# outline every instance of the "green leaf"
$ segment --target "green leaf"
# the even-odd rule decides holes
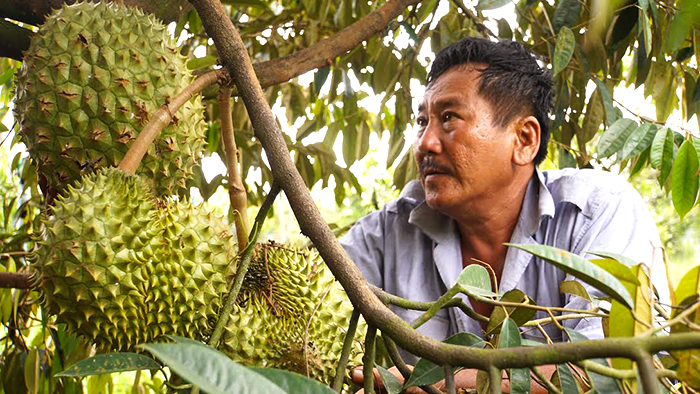
[[[60,377],[64,376],[77,377],[106,374],[119,372],[143,370],[156,370],[162,368],[157,362],[151,358],[140,354],[128,352],[116,353],[100,354],[80,361],[72,365],[64,371],[54,376]]]
[[[489,320],[486,331],[487,335],[497,332],[506,318],[510,318],[519,326],[533,318],[536,313],[536,309],[495,306]],[[535,303],[527,297],[523,292],[517,289],[514,289],[507,292],[501,297],[500,301],[533,305]]]
[[[590,284],[616,300],[632,308],[634,304],[629,292],[617,278],[584,258],[566,251],[554,247],[543,245],[526,245],[506,244],[524,250],[534,255],[543,259],[586,283]]]
[[[512,319],[506,318],[503,323],[499,337],[499,341],[498,348],[508,348],[521,346],[521,338],[518,326]],[[528,369],[510,369],[510,377],[511,393],[530,393],[530,377]]]
[[[638,264],[637,262],[632,259],[616,253],[601,251],[588,251],[585,253],[593,254],[602,257],[612,259],[625,265],[628,267],[631,267]]]
[[[457,279],[456,284],[461,286],[467,293],[471,292],[480,295],[489,296],[493,295],[491,280],[489,273],[484,267],[478,264],[471,264],[464,268]]]
[[[650,301],[651,287],[648,277],[643,266],[641,264],[630,268],[631,272],[636,276],[640,285],[636,285],[631,283],[625,283],[625,286],[633,298],[632,308],[624,305],[613,299],[610,313],[610,318],[609,337],[630,337],[639,335],[649,329],[652,324],[652,313]],[[632,367],[631,360],[626,359],[614,358],[612,362],[614,367],[620,369],[628,369]]]
[[[330,66],[326,66],[318,69],[314,76],[314,91],[316,95],[318,95],[323,85],[327,79],[330,72]]]
[[[378,365],[376,368],[378,369],[383,385],[386,390],[387,394],[399,394],[402,389],[401,383],[396,376],[395,376],[385,368]],[[293,391],[289,391],[290,393]]]
[[[681,146],[673,165],[672,180],[672,199],[674,207],[682,220],[685,216],[695,204],[700,187],[700,183],[698,177],[698,155],[691,141],[685,140]]]
[[[595,390],[601,394],[613,394],[622,393],[616,379],[603,375],[587,371],[586,371],[592,382]],[[569,328],[564,329],[572,342],[585,341],[589,340],[586,336]],[[596,359],[591,359],[591,361],[607,367],[609,366],[606,360],[602,358],[598,358]]]
[[[210,56],[206,56],[199,58],[193,58],[187,62],[187,68],[190,70],[194,70],[206,68],[210,67],[217,64],[217,57],[209,55]]]
[[[497,21],[498,31],[498,35],[500,38],[512,40],[513,38],[513,33],[511,28],[507,20],[503,18],[498,18]]]
[[[580,282],[573,280],[565,281],[560,283],[559,289],[560,293],[564,293],[573,295],[587,300],[592,301],[590,296],[584,286]]]
[[[255,367],[247,367],[250,369],[266,378],[281,388],[285,393],[326,394],[334,394],[335,392],[329,387],[315,380],[293,372],[279,369]]]
[[[10,67],[1,75],[0,76],[0,85],[3,85],[9,81],[13,76],[16,69],[14,67]]]
[[[659,183],[663,186],[671,171],[674,158],[674,140],[673,133],[669,128],[664,127],[658,130],[652,143],[650,155],[650,161],[652,168],[660,170]]]
[[[476,7],[479,10],[491,10],[496,9],[502,7],[507,4],[512,0],[479,0],[479,1]]]
[[[591,259],[590,261],[611,274],[620,280],[624,282],[630,283],[636,286],[640,286],[640,283],[636,276],[631,270],[630,266],[628,266],[613,259]]]
[[[658,125],[651,123],[643,123],[630,134],[620,152],[620,160],[628,159],[641,153],[651,145],[658,129]]]
[[[578,386],[572,372],[567,364],[558,364],[556,365],[559,384],[558,385],[562,393],[579,393]]]
[[[578,20],[580,8],[580,0],[559,0],[557,4],[552,21],[552,26],[557,34],[561,28],[565,26],[570,27]]]
[[[695,299],[700,292],[700,266],[696,266],[688,271],[679,282],[675,291],[675,304],[680,304],[689,299]],[[674,309],[671,316],[677,316],[678,310]]]
[[[559,31],[556,42],[552,72],[553,75],[557,75],[561,71],[565,69],[569,62],[574,52],[575,46],[576,44],[574,34],[569,28],[564,26]]]
[[[180,342],[182,343],[155,343],[139,345],[139,347],[147,350],[185,380],[211,394],[236,392],[241,393],[256,393],[261,392],[279,394],[285,393],[282,389],[261,375],[234,362],[222,353],[202,344]]]
[[[643,37],[644,47],[644,52],[647,54],[651,53],[652,49],[652,42],[653,38],[649,21],[649,17],[645,10],[641,10],[643,11],[639,15],[639,24],[642,31],[641,36]]]
[[[601,138],[598,145],[598,155],[603,158],[607,158],[622,149],[629,136],[636,130],[638,126],[636,122],[626,118],[621,118],[611,125]]]
[[[403,389],[415,386],[420,386],[433,384],[445,378],[444,369],[441,367],[426,359],[420,359],[417,363],[409,378],[404,385]],[[445,343],[471,347],[484,347],[486,343],[480,338],[473,334],[466,332],[462,332],[454,335],[443,341]]]
[[[616,110],[613,105],[612,98],[604,82],[594,77],[593,79],[600,93],[603,104],[605,111],[606,118],[606,123],[610,128],[618,119],[618,115]]]

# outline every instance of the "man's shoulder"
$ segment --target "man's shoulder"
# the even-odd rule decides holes
[[[567,202],[575,204],[583,211],[590,211],[607,202],[619,201],[621,199],[639,199],[639,195],[633,187],[622,176],[606,171],[591,169],[572,169],[568,169],[543,171],[543,183],[552,196],[555,203]]]

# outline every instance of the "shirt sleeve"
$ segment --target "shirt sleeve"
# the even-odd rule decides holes
[[[384,234],[386,211],[383,209],[379,211],[371,213],[357,221],[353,226],[339,241],[351,259],[355,262],[367,281],[376,286],[382,288],[384,287],[383,275],[384,249]]]
[[[668,302],[669,296],[663,253],[656,226],[643,200],[631,185],[626,184],[617,192],[604,191],[592,197],[591,203],[598,206],[574,240],[574,253],[590,258],[598,257],[587,252],[600,251],[619,254],[650,267],[651,281],[657,291],[662,302]],[[592,339],[603,337],[599,319],[583,319],[576,322],[573,328]],[[587,309],[587,301],[570,295],[566,307],[574,309]],[[586,285],[587,290],[596,295],[602,295],[600,291]]]

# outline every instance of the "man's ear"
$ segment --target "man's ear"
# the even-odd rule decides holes
[[[515,143],[512,160],[515,165],[527,165],[533,162],[539,149],[541,132],[538,120],[533,116],[527,116],[516,120],[511,124],[515,128],[514,133]]]

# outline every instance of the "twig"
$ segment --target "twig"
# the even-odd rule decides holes
[[[232,287],[226,299],[223,310],[219,315],[217,323],[208,343],[212,348],[217,348],[225,327],[235,304],[251,260],[260,229],[265,220],[266,215],[280,190],[279,185],[273,181],[271,188],[256,217],[254,225],[250,235],[248,246],[242,253],[240,257],[240,261]]]
[[[207,87],[213,84],[227,73],[223,70],[217,70],[202,75],[195,80],[166,104],[162,105],[150,119],[148,123],[140,133],[120,163],[118,167],[126,173],[134,174],[143,157],[147,152],[154,140],[163,129],[172,121],[173,115],[184,104],[197,94]]]
[[[456,394],[455,376],[454,375],[453,368],[449,365],[444,365],[443,367],[445,375],[444,387],[447,391],[448,394]]]
[[[351,316],[343,345],[339,362],[337,367],[336,374],[332,387],[333,390],[340,393],[342,389],[343,382],[345,378],[345,373],[351,350],[358,324],[360,314],[359,309],[355,308]]]
[[[374,393],[374,374],[375,348],[375,342],[377,330],[374,326],[368,324],[365,340],[365,353],[363,357],[363,379],[364,393],[369,394]]]
[[[384,342],[388,355],[403,377],[404,381],[408,380],[412,372],[408,365],[404,361],[398,351],[397,347],[395,343],[390,337],[386,335],[381,335]],[[426,385],[422,386],[419,386],[421,389],[429,394],[441,394],[442,392],[434,386],[430,385]]]
[[[489,377],[489,388],[491,394],[501,394],[501,390],[502,370],[492,364],[488,369]]]
[[[697,311],[700,306],[700,302],[697,302],[679,314],[674,318],[665,322],[661,325],[657,327],[653,327],[644,332],[639,336],[649,336],[653,335],[658,332],[679,323],[689,316]]]
[[[461,0],[451,0],[465,15],[476,27],[480,34],[485,37],[489,37],[500,38],[495,34],[489,29],[475,16],[473,12],[466,7]]]
[[[247,212],[247,195],[241,178],[241,174],[239,168],[238,151],[236,146],[230,104],[231,87],[225,87],[220,89],[219,94],[219,107],[221,127],[221,137],[223,141],[226,157],[226,162],[228,171],[229,197],[232,211],[233,211],[239,250],[245,249],[247,245],[247,235],[250,230]]]
[[[608,315],[600,313],[593,312],[588,313],[566,314],[553,317],[558,321],[573,319],[579,319],[591,317],[605,317]],[[546,317],[548,318],[543,318],[529,321],[522,325],[527,327],[550,323],[552,322],[552,317]]]
[[[561,390],[554,385],[548,378],[543,375],[541,371],[536,367],[530,367],[531,372],[541,381],[543,386],[547,389],[549,393],[560,394],[562,394]]]
[[[309,329],[311,322],[319,308],[328,294],[332,287],[329,287],[324,293],[315,307],[308,319],[305,327],[303,347],[304,359],[306,372],[306,376],[309,377],[308,356],[308,343]]]
[[[661,394],[661,392],[656,374],[656,370],[653,364],[653,359],[652,355],[640,349],[636,358],[635,359],[643,388],[645,394]]]

